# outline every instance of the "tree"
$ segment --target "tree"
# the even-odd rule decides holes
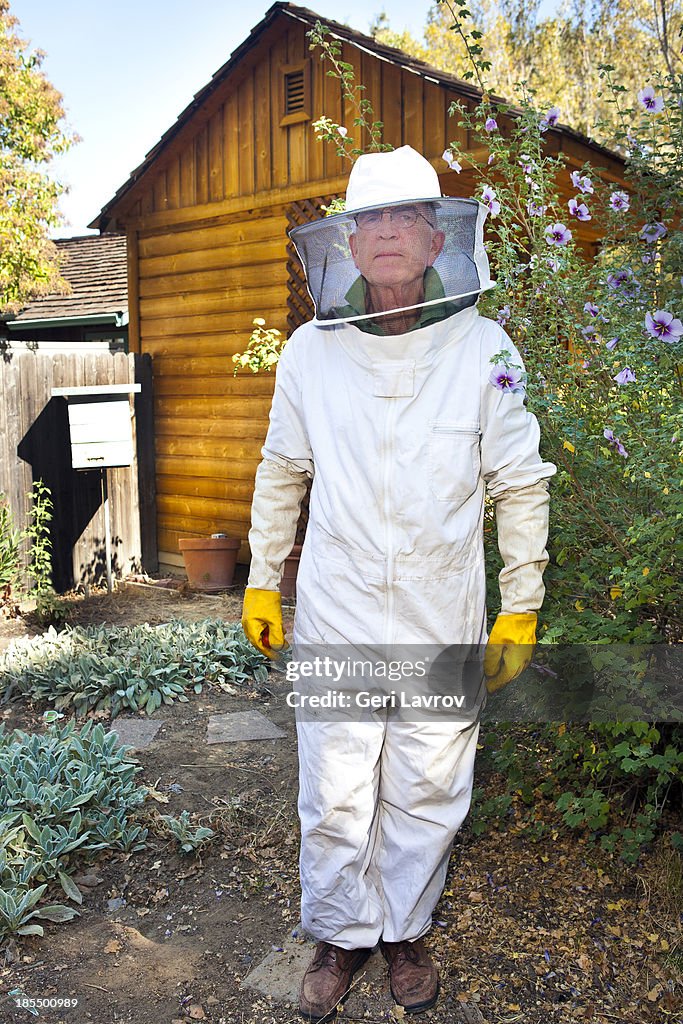
[[[562,121],[605,142],[609,128],[617,125],[617,113],[613,102],[604,92],[599,71],[601,63],[614,66],[618,80],[630,94],[635,95],[652,75],[669,73],[681,64],[682,0],[568,0],[554,16],[538,21],[539,0],[472,0],[472,27],[481,33],[482,58],[491,64],[487,84],[497,95],[513,101],[517,83],[524,81],[536,95],[539,106],[560,106]],[[406,33],[399,35],[392,32],[385,14],[376,19],[373,33],[379,41],[405,49],[412,54],[460,77],[468,73],[470,63],[461,38],[452,30],[454,10],[463,8],[457,0],[440,0],[430,11],[422,44]],[[596,123],[603,122],[603,131],[594,131]]]
[[[47,166],[54,156],[65,151],[76,139],[63,126],[64,113],[60,96],[40,68],[45,55],[39,51],[29,52],[26,44],[16,32],[18,21],[10,12],[8,0],[0,0],[0,312],[13,312],[36,295],[66,288],[59,275],[56,248],[48,236],[49,229],[59,223],[58,198],[65,188],[48,176]]]

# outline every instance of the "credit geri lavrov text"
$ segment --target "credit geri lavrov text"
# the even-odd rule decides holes
[[[398,708],[408,708],[426,710],[462,710],[465,705],[465,696],[448,694],[417,694],[393,690],[387,693],[375,693],[365,690],[350,693],[342,691],[329,690],[325,693],[307,694],[294,691],[287,694],[286,701],[289,707],[296,708],[325,709],[349,709],[353,707],[365,709],[378,709],[387,707]]]

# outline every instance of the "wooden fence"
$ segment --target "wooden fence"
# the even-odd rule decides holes
[[[4,349],[0,358],[0,490],[8,501],[17,527],[25,528],[31,505],[27,495],[39,478],[50,488],[54,509],[51,531],[54,587],[61,593],[79,584],[102,582],[105,574],[105,533],[102,494],[102,470],[73,471],[66,398],[51,396],[52,388],[137,383],[143,385],[140,393],[130,397],[135,453],[133,466],[107,470],[111,524],[113,574],[120,576],[143,569],[153,572],[157,566],[154,475],[154,452],[151,357],[104,351],[70,351],[45,353],[25,342]]]

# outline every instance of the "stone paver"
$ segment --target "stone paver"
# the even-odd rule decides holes
[[[116,718],[110,727],[110,731],[116,733],[120,744],[128,745],[137,750],[145,748],[151,744],[160,728],[164,724],[163,720],[155,720]]]
[[[254,710],[240,712],[211,715],[208,723],[206,743],[210,744],[238,742],[252,740],[279,739],[287,735],[263,715]]]
[[[283,942],[282,948],[274,949],[259,963],[241,983],[241,988],[251,988],[280,1002],[298,1003],[299,989],[303,975],[313,955],[316,944],[312,941],[301,941],[301,932],[299,928]],[[388,989],[386,978],[386,965],[381,954],[377,953],[354,975],[354,989],[362,982],[371,984],[377,990]],[[349,1014],[353,1012],[355,997],[353,991],[345,1005]]]

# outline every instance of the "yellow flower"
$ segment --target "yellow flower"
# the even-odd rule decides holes
[[[610,589],[610,596],[612,600],[615,600],[623,595],[622,587],[616,586],[612,586]]]
[[[265,326],[265,319],[264,319],[260,317],[256,317],[253,321],[253,324],[259,326]]]
[[[663,489],[663,493],[665,494],[669,494],[669,489],[668,487],[664,487]]]
[[[576,610],[580,612],[584,610],[585,606],[581,600],[577,600],[574,606]]]
[[[650,570],[649,568],[645,567],[642,571],[643,576],[647,576],[649,574]]]
[[[651,477],[651,473],[646,471],[644,474],[644,477],[648,479],[652,478]]]
[[[563,443],[563,449],[567,450],[573,454],[575,452],[575,448],[573,444],[572,444],[568,441],[565,440]]]

